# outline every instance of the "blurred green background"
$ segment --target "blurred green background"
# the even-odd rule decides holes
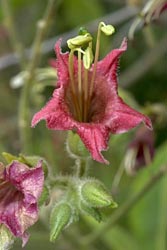
[[[148,168],[144,168],[134,176],[130,176],[125,172],[122,177],[117,192],[113,194],[115,200],[121,205],[132,195],[138,191],[151,176],[154,171],[159,168],[161,164],[167,163],[167,146],[166,142],[167,136],[167,108],[167,22],[166,13],[162,13],[161,17],[157,20],[135,32],[134,40],[128,42],[128,50],[121,58],[118,72],[120,93],[126,101],[134,107],[138,107],[145,113],[149,115],[150,109],[157,103],[164,107],[163,112],[158,113],[153,123],[155,138],[155,159]],[[56,8],[43,45],[43,52],[39,67],[48,67],[50,58],[55,58],[54,45],[58,38],[63,38],[63,51],[67,50],[66,40],[76,35],[79,27],[84,26],[96,35],[98,20],[112,23],[116,28],[116,33],[111,37],[102,37],[100,55],[101,59],[113,48],[120,46],[123,37],[128,35],[129,29],[134,19],[143,6],[143,1],[103,0],[57,0]],[[91,246],[86,249],[92,250],[167,250],[167,244],[166,240],[167,232],[167,179],[164,178],[140,201],[119,222],[116,226],[106,232]],[[6,151],[18,155],[22,150],[19,138],[18,123],[18,109],[21,87],[15,88],[11,86],[11,79],[21,71],[17,58],[13,56],[14,50],[12,41],[8,30],[3,8],[0,5],[0,126],[0,152]],[[64,148],[66,133],[49,131],[45,128],[45,124],[41,123],[33,131],[33,145],[30,153],[38,154],[46,158],[52,167],[55,174],[60,173],[70,173],[73,163],[66,154]],[[75,238],[79,239],[82,236],[88,234],[99,225],[88,217],[83,217],[80,221],[69,227],[59,238],[55,244],[49,242],[49,233],[46,226],[41,221],[30,229],[31,237],[25,249],[42,249],[73,250],[79,248],[75,244]],[[35,34],[37,21],[41,19],[46,8],[48,1],[33,0],[10,0],[10,6],[13,15],[13,19],[19,38],[25,49],[31,47]],[[111,136],[109,151],[103,153],[111,163],[108,167],[92,161],[90,175],[98,178],[104,182],[111,191],[114,177],[122,161],[128,145],[135,134],[135,130],[129,133],[121,135]],[[31,111],[31,116],[44,105],[50,96],[54,88],[48,85],[38,93],[32,91],[33,107]],[[20,241],[17,241],[14,249],[21,249]]]

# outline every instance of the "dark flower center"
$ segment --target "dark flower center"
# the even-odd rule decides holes
[[[93,91],[91,96],[90,97],[90,92],[88,87],[88,94],[86,99],[85,96],[85,89],[83,84],[82,86],[82,90],[83,91],[79,92],[77,86],[75,89],[75,93],[73,93],[70,82],[66,90],[65,97],[65,101],[67,105],[69,111],[74,119],[80,122],[90,123],[93,122],[97,123],[101,121],[104,117],[107,104],[107,93],[106,89],[102,88],[104,87],[103,81],[99,78],[97,83],[97,81],[95,82]],[[88,80],[88,84],[90,82],[89,78],[91,78],[89,73]],[[75,83],[76,87],[78,83],[76,78]]]

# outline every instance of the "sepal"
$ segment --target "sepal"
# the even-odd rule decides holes
[[[94,218],[96,221],[101,222],[102,220],[102,215],[100,211],[99,212],[98,208],[91,207],[86,204],[82,202],[80,204],[80,209],[81,213],[88,215]]]
[[[74,131],[69,131],[68,134],[67,143],[66,145],[67,151],[72,158],[78,159],[78,157],[80,158],[84,158],[89,157],[89,153],[85,147],[78,134],[73,132]]]
[[[64,202],[56,205],[52,210],[50,217],[50,241],[54,242],[63,229],[67,227],[68,225],[72,223],[73,219],[73,212],[71,207],[68,203]]]

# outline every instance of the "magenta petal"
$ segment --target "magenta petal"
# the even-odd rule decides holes
[[[56,68],[57,72],[58,78],[57,86],[63,82],[66,82],[67,81],[69,77],[68,70],[68,59],[69,53],[62,53],[61,50],[60,46],[61,42],[61,38],[55,45],[55,51],[57,56],[57,60],[54,61],[54,64],[52,60],[52,66]]]
[[[100,125],[91,125],[83,124],[83,126],[79,126],[77,129],[77,132],[84,143],[86,147],[90,152],[92,156],[93,159],[99,162],[103,163],[108,164],[108,161],[104,159],[104,158],[100,152],[107,149],[107,144],[109,137],[109,131],[102,126]]]
[[[141,123],[142,122],[144,122],[146,126],[150,129],[152,129],[152,124],[150,119],[146,116],[138,112],[131,108],[123,102],[121,98],[118,98],[113,105],[112,116],[110,116],[109,112],[106,116],[106,124],[110,129],[111,133],[115,133],[114,134],[126,132],[131,129],[135,127]],[[107,119],[108,116],[108,121]]]
[[[4,169],[4,179],[0,183],[0,223],[5,224],[16,237],[21,237],[23,241],[23,246],[29,238],[25,230],[32,225],[37,221],[38,217],[38,212],[37,203],[42,191],[44,180],[44,176],[42,168],[42,164],[40,161],[35,168],[30,168],[24,164],[17,161],[14,161]]]
[[[127,47],[127,40],[125,37],[124,40],[123,40],[121,45],[120,48],[112,50],[107,56],[100,61],[98,62],[97,69],[97,73],[101,75],[102,73],[102,75],[106,75],[106,74],[110,73],[112,67],[114,63],[118,60],[122,53],[126,51]]]
[[[68,110],[67,111],[67,106],[64,102],[63,95],[64,97],[64,90],[62,86],[59,89],[55,90],[53,94],[53,98],[47,103],[45,107],[35,114],[32,120],[32,127],[33,127],[41,120],[46,120],[48,128],[53,129],[61,130],[65,130],[72,129],[73,127],[73,120]]]

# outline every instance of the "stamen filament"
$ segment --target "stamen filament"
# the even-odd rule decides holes
[[[79,104],[78,106],[78,102],[77,100],[75,87],[74,72],[74,64],[73,60],[74,52],[72,49],[71,52],[69,54],[69,73],[71,82],[72,92],[71,90],[73,100],[74,102],[74,112],[77,114],[75,114],[79,121],[83,120],[82,119]]]
[[[88,118],[88,90],[89,92],[88,87],[88,71],[84,66],[84,94],[83,99],[84,99],[83,101],[84,105],[83,109],[84,107],[84,122],[86,122]]]
[[[81,57],[81,51],[78,50],[78,97],[79,101],[78,101],[80,109],[80,114],[82,118],[82,112],[83,114],[82,107],[82,74],[81,76],[82,72],[81,73],[82,69],[82,65],[81,62],[82,64]]]
[[[97,66],[99,56],[100,44],[101,28],[101,23],[99,23],[97,37],[96,45],[95,56],[93,69],[91,82],[90,84],[89,93],[87,107],[89,108],[87,108],[89,111],[91,99],[93,93],[94,83],[95,77]]]
[[[95,54],[94,65],[93,70],[92,77],[90,85],[90,91],[89,95],[90,93],[89,97],[91,98],[93,90],[95,77],[97,66],[99,56],[100,44],[101,27],[101,23],[99,23],[97,36],[96,47]]]

